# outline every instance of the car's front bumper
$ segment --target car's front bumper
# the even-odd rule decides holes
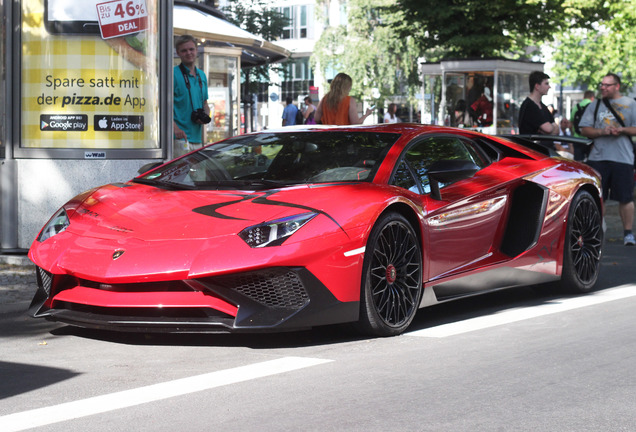
[[[35,317],[44,317],[48,319],[82,327],[126,331],[161,332],[243,332],[291,330],[358,320],[359,302],[342,302],[336,299],[323,283],[304,267],[276,267],[236,274],[175,281],[113,285],[94,282],[65,275],[52,274],[37,267],[38,289],[30,307],[30,313]]]

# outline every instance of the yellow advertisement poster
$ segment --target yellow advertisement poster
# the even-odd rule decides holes
[[[157,0],[22,0],[22,37],[21,142],[23,148],[154,149],[159,147],[158,129],[159,107]]]

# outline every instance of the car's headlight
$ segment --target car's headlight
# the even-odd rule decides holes
[[[317,215],[318,214],[312,212],[288,217],[264,223],[246,228],[239,233],[239,236],[251,247],[255,248],[260,247],[281,245],[284,241]]]
[[[64,209],[60,209],[47,223],[41,231],[36,241],[42,242],[62,232],[69,226],[70,222],[67,214]]]

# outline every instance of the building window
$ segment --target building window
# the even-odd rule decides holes
[[[305,39],[311,37],[311,20],[312,6],[310,5],[295,5],[291,6],[281,7],[277,9],[284,17],[288,21],[288,25],[284,27],[281,35],[281,39]]]
[[[281,12],[286,20],[288,25],[283,28],[283,32],[281,38],[284,39],[293,39],[293,6],[288,7],[279,8],[279,12]]]
[[[281,75],[281,81],[282,101],[288,96],[290,96],[295,99],[297,97],[309,94],[309,88],[314,85],[314,77],[310,66],[308,57],[304,57],[302,58],[292,59],[285,65],[285,70]]]
[[[288,81],[313,80],[313,73],[309,63],[309,57],[302,57],[289,60],[284,66],[284,70],[281,75],[281,81]]]
[[[303,6],[299,6],[300,11],[299,12],[300,16],[298,30],[299,28],[299,38],[306,38],[308,37],[307,26],[307,5],[301,5]]]

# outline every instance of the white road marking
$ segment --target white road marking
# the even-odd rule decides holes
[[[192,393],[227,385],[292,371],[331,362],[332,360],[296,357],[283,358],[176,380],[76,401],[53,406],[0,416],[0,431],[7,432],[20,431],[105,412]]]
[[[576,297],[550,300],[547,304],[531,307],[516,308],[493,314],[474,318],[407,333],[404,335],[419,337],[442,338],[520,321],[533,318],[580,308],[626,298],[636,296],[636,285],[625,285],[611,289],[607,289]]]

